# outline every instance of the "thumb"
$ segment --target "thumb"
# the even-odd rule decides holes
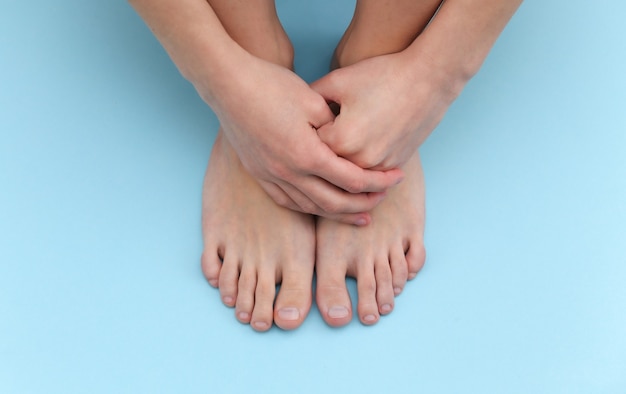
[[[330,147],[332,149],[335,142],[334,136],[336,136],[336,131],[335,133],[337,118],[334,120],[326,123],[317,129],[318,137],[319,135],[320,140]]]
[[[327,102],[333,102],[341,105],[341,99],[343,95],[343,87],[341,70],[335,70],[314,82],[310,85],[312,89],[322,96]]]

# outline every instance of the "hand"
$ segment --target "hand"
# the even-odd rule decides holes
[[[211,104],[220,121],[226,136],[234,148],[247,171],[256,178],[264,189],[279,205],[295,210],[358,225],[367,225],[371,219],[368,212],[384,198],[384,190],[400,181],[403,175],[399,169],[385,172],[365,170],[345,159],[337,156],[318,136],[316,129],[335,118],[324,99],[290,70],[251,56],[238,63],[240,68],[232,71],[231,78],[226,80],[205,99]]]
[[[335,70],[311,85],[313,89],[322,95],[327,101],[339,104],[340,112],[335,120],[318,129],[319,136],[336,154],[349,160],[363,168],[381,170],[387,170],[401,167],[411,156],[437,125],[458,93],[452,86],[450,79],[440,70],[425,61],[416,62],[401,53],[370,58],[346,67]]]

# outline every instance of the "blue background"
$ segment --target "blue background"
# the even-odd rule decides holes
[[[315,308],[300,329],[288,333],[275,328],[262,335],[238,323],[200,273],[200,200],[202,176],[219,123],[179,73],[129,4],[121,1],[4,1],[0,17],[0,393],[224,393],[229,392],[626,393],[626,13],[624,1],[527,1],[509,24],[480,72],[465,89],[433,136],[421,147],[427,187],[426,267],[396,301],[396,310],[373,327],[364,327],[356,320],[341,330],[326,326]],[[334,45],[351,17],[353,1],[278,1],[279,12],[296,47],[298,72],[310,82],[324,74]]]

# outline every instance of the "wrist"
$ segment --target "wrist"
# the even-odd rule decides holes
[[[446,92],[453,101],[461,92],[473,75],[472,70],[455,58],[446,56],[445,52],[430,50],[430,48],[413,45],[405,50],[408,59],[407,63],[414,76],[422,81],[424,76],[428,76],[429,81],[438,86],[438,90]]]
[[[441,69],[456,86],[464,86],[479,70],[492,47],[507,23],[521,2],[521,0],[457,0],[443,3],[440,9],[424,32],[414,40],[407,50],[413,53],[414,58],[422,57],[431,63],[434,67]]]
[[[214,43],[201,44],[187,53],[192,54],[183,65],[178,66],[181,74],[194,86],[201,97],[208,105],[214,109],[237,81],[241,78],[243,71],[239,69],[250,63],[253,57],[236,43],[233,40],[232,43],[226,43],[222,46],[216,47]]]

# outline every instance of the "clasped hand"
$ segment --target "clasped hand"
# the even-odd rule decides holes
[[[430,134],[443,117],[447,109],[457,94],[452,84],[453,80],[438,69],[425,62],[417,62],[413,59],[409,59],[404,52],[376,57],[364,60],[347,67],[338,69],[312,84],[312,88],[322,95],[328,101],[338,103],[341,111],[335,119],[318,129],[319,136],[335,153],[363,168],[378,170],[385,170],[402,167]]]
[[[252,57],[244,64],[245,70],[236,71],[237,78],[229,81],[213,107],[221,123],[225,135],[237,153],[246,170],[255,178],[276,203],[290,209],[326,217],[351,224],[366,225],[370,220],[369,212],[383,199],[385,190],[401,181],[403,174],[401,170],[377,171],[363,169],[345,158],[341,158],[321,141],[316,129],[332,121],[334,116],[323,97],[314,91],[292,71],[257,58]]]
[[[336,70],[309,86],[290,70],[256,58],[247,63],[245,71],[238,72],[239,77],[229,85],[228,94],[222,96],[216,110],[226,136],[237,152],[244,166],[259,182],[276,203],[287,208],[358,225],[369,224],[369,211],[382,201],[385,190],[401,181],[403,175],[400,169],[437,125],[456,96],[439,73],[428,66],[411,63],[400,53],[368,59],[347,67]],[[340,113],[335,117],[327,103],[334,102],[340,105]]]

